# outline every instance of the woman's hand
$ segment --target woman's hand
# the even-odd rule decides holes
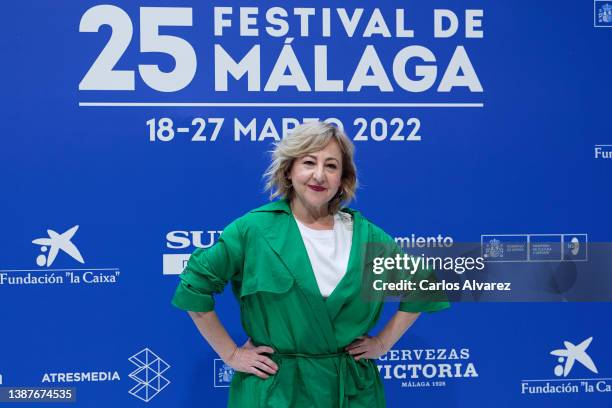
[[[236,371],[253,374],[263,379],[269,378],[268,374],[273,375],[277,372],[278,368],[276,363],[261,353],[274,353],[274,351],[271,347],[263,346],[255,347],[249,338],[245,344],[241,347],[236,348],[226,363]]]
[[[375,336],[364,335],[359,337],[346,347],[345,350],[354,357],[356,361],[360,360],[361,358],[376,359],[382,356],[388,351],[381,340]]]

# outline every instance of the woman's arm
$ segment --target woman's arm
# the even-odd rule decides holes
[[[228,362],[234,352],[237,348],[236,344],[229,335],[219,320],[215,312],[214,311],[206,312],[196,312],[188,311],[189,315],[192,319],[201,334],[207,341],[224,362]]]
[[[224,362],[237,371],[250,373],[264,379],[269,377],[269,374],[275,374],[279,367],[269,358],[261,353],[274,353],[274,350],[270,347],[265,346],[255,347],[249,339],[242,347],[238,347],[227,332],[214,311],[206,312],[196,312],[188,311],[189,314],[199,331],[202,335]]]
[[[406,312],[398,310],[379,334],[375,337],[379,339],[382,344],[384,351],[381,355],[390,350],[395,344],[413,324],[420,315],[420,313]]]
[[[354,355],[356,360],[363,358],[374,359],[378,358],[388,352],[403,335],[409,329],[421,313],[406,312],[398,310],[385,326],[381,332],[376,336],[361,336],[354,341],[345,348],[349,354]]]

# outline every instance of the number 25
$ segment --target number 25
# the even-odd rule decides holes
[[[168,54],[175,60],[175,68],[169,72],[162,72],[157,65],[141,64],[138,67],[140,75],[145,83],[150,87],[160,92],[174,92],[185,88],[192,80],[196,71],[197,61],[194,49],[186,40],[175,36],[159,34],[159,26],[192,26],[192,9],[177,7],[140,7],[140,52],[156,52]],[[98,5],[87,10],[81,18],[79,32],[98,32],[102,25],[109,25],[112,30],[110,39],[80,83],[79,90],[135,90],[134,71],[113,69],[131,42],[133,31],[132,21],[127,13],[119,7],[108,5]]]

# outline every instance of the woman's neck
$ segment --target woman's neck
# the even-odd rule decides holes
[[[327,205],[322,208],[313,208],[306,205],[297,198],[293,198],[290,202],[290,208],[295,218],[302,223],[314,229],[332,229],[334,224],[333,219],[333,215],[329,213]]]

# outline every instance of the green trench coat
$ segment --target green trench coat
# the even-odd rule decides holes
[[[373,328],[378,320],[382,307],[382,301],[364,301],[360,295],[362,268],[361,250],[366,243],[394,242],[387,234],[364,218],[356,210],[342,209],[353,216],[353,237],[347,272],[330,296],[326,300],[320,294],[303,241],[287,201],[281,200],[265,205],[246,214],[226,227],[218,241],[211,248],[195,250],[189,260],[173,299],[173,304],[180,309],[199,312],[214,310],[213,294],[221,292],[228,281],[232,282],[232,289],[240,304],[242,325],[255,346],[267,345],[277,351],[270,356],[279,366],[277,373],[264,380],[252,374],[236,372],[232,379],[228,407],[306,407],[310,408],[357,407],[385,407],[383,384],[374,361],[369,359],[357,361],[343,351],[344,347]],[[399,310],[412,312],[435,311],[449,307],[447,302],[412,302],[399,304]]]

